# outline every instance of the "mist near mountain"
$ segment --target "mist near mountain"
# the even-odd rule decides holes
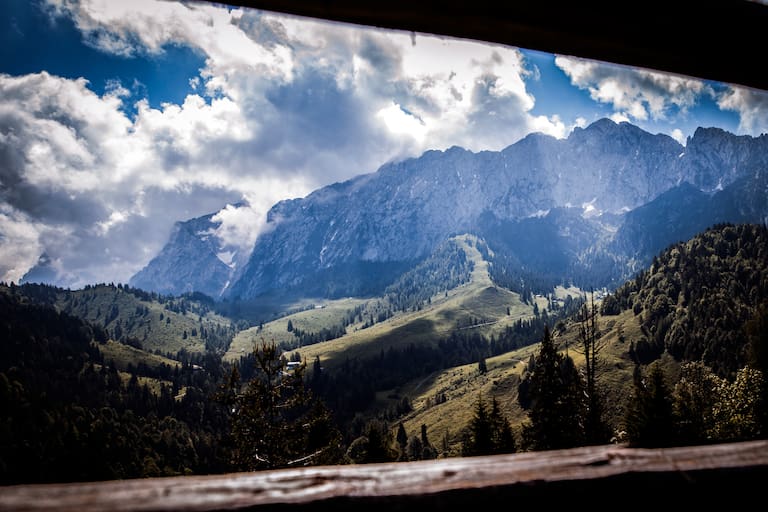
[[[439,244],[456,234],[473,233],[485,239],[493,256],[491,262],[520,277],[546,276],[551,282],[569,282],[585,287],[615,287],[647,263],[660,250],[719,222],[768,222],[768,137],[737,136],[716,128],[699,128],[684,147],[669,136],[649,133],[629,123],[602,119],[584,128],[576,128],[566,140],[533,133],[501,151],[472,152],[455,146],[444,151],[428,151],[419,157],[383,165],[379,170],[316,190],[304,198],[280,201],[267,214],[267,228],[239,265],[227,265],[217,256],[223,249],[204,226],[210,216],[179,223],[161,253],[131,279],[131,285],[166,293],[201,291],[218,298],[250,300],[266,294],[334,297],[376,294],[434,251]]]

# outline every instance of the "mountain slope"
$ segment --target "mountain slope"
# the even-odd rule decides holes
[[[379,171],[321,189],[302,199],[280,202],[269,212],[268,221],[274,228],[258,240],[247,266],[229,291],[231,297],[251,298],[274,288],[308,287],[322,290],[322,283],[337,280],[335,273],[342,273],[349,284],[340,294],[356,292],[361,285],[344,272],[351,265],[362,265],[371,271],[364,281],[381,276],[386,265],[407,267],[427,255],[442,241],[454,234],[473,231],[481,215],[490,210],[500,219],[524,218],[556,206],[592,202],[592,208],[609,210],[635,206],[656,196],[681,177],[651,180],[648,175],[657,174],[664,164],[682,152],[682,147],[668,137],[650,135],[628,124],[617,125],[606,120],[574,132],[566,141],[539,135],[530,136],[503,151],[474,153],[455,147],[444,151],[430,151],[418,158],[383,166]],[[388,284],[385,276],[372,289]]]
[[[211,219],[214,214],[204,216],[175,224],[169,240],[160,253],[145,267],[130,279],[129,284],[135,287],[160,293],[177,295],[188,292],[198,291],[217,298],[226,286],[232,274],[232,268],[219,257],[221,249],[215,237],[211,232],[215,226]]]
[[[214,313],[211,309],[212,303],[199,301],[189,295],[179,298],[162,298],[144,291],[126,286],[102,285],[87,286],[81,290],[67,290],[46,285],[26,284],[15,288],[17,294],[37,303],[49,305],[64,313],[74,316],[103,329],[107,337],[151,351],[159,350],[164,353],[175,353],[181,350],[191,353],[201,353],[207,350],[226,350],[234,334],[234,327],[230,321]]]
[[[357,319],[344,325],[345,334],[332,340],[302,346],[283,344],[290,350],[295,348],[304,360],[311,361],[318,355],[325,365],[337,366],[348,358],[363,358],[377,355],[380,351],[392,348],[400,349],[411,344],[436,346],[439,340],[455,333],[497,335],[520,320],[534,318],[534,305],[523,303],[518,294],[496,286],[490,279],[487,262],[478,248],[483,242],[470,234],[453,237],[449,242],[453,249],[441,248],[427,261],[433,263],[421,266],[422,271],[408,274],[382,296],[369,298],[365,303],[357,302],[357,312],[350,310],[340,313],[336,323],[341,324],[342,318],[351,315]],[[296,334],[286,336],[288,319],[296,326],[306,325],[307,312],[300,312],[266,324],[261,328],[252,328],[237,334],[225,359],[235,359],[274,330],[278,332],[278,340],[289,342]],[[443,269],[436,274],[451,273],[457,276],[451,289],[439,288],[436,284],[450,281],[442,277],[430,285],[429,273],[424,268]],[[346,300],[330,302],[329,306],[350,302]],[[413,279],[417,277],[423,278],[415,287]],[[546,299],[542,299],[542,311],[546,306]],[[437,265],[436,260],[442,261],[444,265]]]
[[[603,300],[596,321],[599,337],[597,345],[601,346],[598,382],[605,394],[607,419],[618,433],[623,427],[625,410],[633,389],[633,371],[636,362],[646,365],[655,361],[665,367],[673,381],[682,361],[702,361],[722,375],[730,377],[746,363],[747,338],[742,328],[768,305],[768,228],[757,225],[719,225],[658,253],[653,265]],[[411,380],[379,396],[378,408],[392,407],[393,400],[385,396],[408,397],[412,408],[392,422],[396,424],[402,421],[408,433],[418,432],[424,424],[434,446],[444,445],[446,454],[460,454],[463,429],[468,425],[478,397],[488,401],[494,397],[516,430],[528,418],[517,402],[518,385],[531,355],[538,351],[538,343],[529,346],[486,358],[487,372],[480,372],[476,363],[446,368]],[[556,324],[552,334],[561,351],[567,351],[578,367],[584,366],[584,358],[577,350],[580,324],[574,317]]]
[[[384,165],[378,171],[319,189],[304,198],[281,201],[268,212],[267,228],[257,240],[247,262],[241,251],[237,265],[227,265],[220,256],[228,254],[214,236],[213,214],[178,224],[173,236],[160,255],[130,281],[132,285],[171,294],[197,290],[232,301],[271,298],[286,304],[305,297],[337,298],[375,296],[430,255],[443,241],[459,233],[474,233],[484,238],[496,256],[492,275],[497,283],[521,293],[534,289],[543,292],[560,283],[574,282],[585,287],[615,286],[647,264],[659,250],[718,222],[758,222],[768,218],[768,137],[736,136],[715,128],[699,128],[684,147],[666,135],[652,135],[631,124],[602,119],[562,140],[534,133],[501,151],[470,152],[455,146],[445,151],[428,151],[419,157]]]
[[[605,299],[601,311],[606,315],[618,314],[623,311],[633,311],[642,329],[643,336],[633,342],[633,358],[642,363],[649,363],[666,351],[678,360],[701,360],[723,376],[730,376],[746,364],[747,348],[743,326],[768,299],[768,230],[765,226],[748,224],[738,225],[723,224],[713,227],[687,241],[673,245],[655,258],[651,266]]]
[[[219,298],[228,287],[236,271],[247,261],[249,251],[243,248],[247,244],[227,231],[223,220],[247,205],[243,203],[227,204],[222,210],[185,221],[176,222],[168,240],[159,254],[129,280],[129,284],[134,287],[163,294],[178,295],[193,292],[201,292],[213,298]]]

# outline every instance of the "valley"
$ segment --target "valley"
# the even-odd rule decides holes
[[[763,428],[761,393],[768,296],[765,138],[738,138],[719,130],[699,129],[684,149],[669,137],[649,134],[630,124],[601,120],[560,140],[534,134],[499,152],[474,153],[456,147],[385,165],[375,172],[316,190],[304,198],[276,203],[267,216],[268,227],[248,255],[218,243],[214,213],[177,223],[164,249],[127,284],[99,283],[72,290],[35,282],[1,284],[5,335],[0,391],[14,415],[4,422],[9,466],[23,465],[19,475],[3,474],[4,481],[165,476],[280,467],[308,457],[317,463],[355,463],[445,457],[614,442],[645,446],[754,438]],[[60,460],[47,469],[25,459],[19,445],[57,454],[78,445],[85,455],[68,474]],[[667,421],[659,438],[645,422],[659,414]],[[688,411],[698,399],[707,425],[698,425]],[[100,464],[94,438],[115,448]],[[49,441],[56,423],[64,429]],[[729,416],[725,403],[739,404]]]

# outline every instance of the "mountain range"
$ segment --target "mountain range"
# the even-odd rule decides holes
[[[488,246],[491,275],[510,289],[543,279],[546,286],[569,282],[582,287],[617,287],[670,244],[687,239],[711,225],[722,222],[768,223],[768,136],[738,136],[716,128],[698,128],[683,146],[669,136],[649,133],[629,123],[602,119],[561,139],[535,133],[502,150],[473,152],[457,147],[383,165],[377,171],[324,187],[303,198],[280,201],[267,212],[267,227],[248,255],[226,259],[228,249],[216,240],[213,214],[177,223],[167,244],[153,260],[130,280],[131,286],[171,294],[199,291],[221,299],[250,300],[273,294],[328,298],[377,294],[433,253],[447,239],[467,232],[482,238]]]

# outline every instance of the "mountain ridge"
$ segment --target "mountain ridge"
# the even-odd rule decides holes
[[[639,266],[634,260],[651,257],[658,245],[635,247],[609,242],[628,220],[627,213],[648,205],[666,192],[687,182],[706,195],[721,194],[708,218],[710,223],[726,221],[758,221],[768,216],[763,190],[751,184],[764,182],[768,160],[768,137],[737,136],[716,128],[698,128],[684,147],[667,135],[648,133],[634,125],[602,119],[561,139],[533,133],[500,151],[472,152],[456,146],[443,150],[430,150],[417,157],[384,164],[376,171],[317,189],[305,197],[277,202],[267,213],[267,229],[257,240],[247,262],[226,278],[231,281],[219,298],[249,300],[275,291],[332,297],[378,293],[401,274],[426,257],[445,239],[461,233],[474,233],[489,238],[482,221],[490,215],[499,222],[518,223],[533,217],[544,217],[554,208],[582,209],[583,227],[575,227],[579,219],[569,221],[575,232],[594,232],[591,240],[573,239],[575,245],[562,248],[571,268],[580,264],[578,275],[587,276],[605,272],[592,266],[612,260],[615,268],[607,270],[619,282]],[[658,243],[665,245],[691,234],[693,227],[683,226]],[[751,196],[747,205],[735,201],[736,191],[727,192],[734,183]],[[560,269],[558,279],[572,279]],[[669,216],[677,205],[668,203]],[[151,275],[151,264],[141,271]],[[520,267],[534,262],[530,257]]]

